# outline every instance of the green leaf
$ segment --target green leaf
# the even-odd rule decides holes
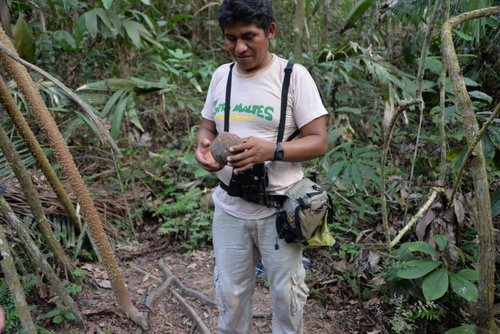
[[[123,22],[123,27],[124,27],[127,34],[127,35],[135,46],[139,48],[140,47],[141,39],[140,32],[138,28],[139,23],[132,21],[128,20]]]
[[[478,289],[473,283],[466,279],[460,276],[449,272],[451,286],[454,292],[458,295],[469,301],[476,302],[478,295]]]
[[[473,269],[462,269],[457,273],[455,274],[467,280],[472,282],[475,281],[479,281],[479,273],[477,270]]]
[[[54,316],[60,315],[61,311],[57,309],[55,310],[50,311],[46,313],[45,313],[44,317],[47,318],[56,317]]]
[[[107,10],[111,8],[113,1],[114,0],[102,0],[103,5],[106,10],[107,8]]]
[[[332,131],[329,131],[328,136],[328,140],[330,144],[331,144],[337,141],[337,140],[342,134],[346,129],[345,127],[340,127]]]
[[[15,43],[16,49],[20,57],[29,62],[33,61],[35,56],[36,44],[35,38],[32,33],[28,24],[24,19],[24,15],[20,15],[14,27],[13,32],[13,38]]]
[[[448,273],[447,269],[442,268],[432,273],[424,279],[422,286],[422,290],[426,301],[430,301],[438,299],[444,295],[448,289],[449,283]]]
[[[492,215],[493,217],[499,214],[500,214],[500,188],[496,190],[495,191],[491,196],[491,201]]]
[[[356,114],[361,114],[362,112],[362,110],[358,108],[348,107],[341,107],[335,110],[338,112],[346,112]]]
[[[345,169],[346,161],[337,161],[331,166],[327,173],[327,178],[331,180],[335,180],[341,172]]]
[[[346,18],[346,25],[345,25],[343,30],[346,30],[354,26],[357,21],[363,16],[370,7],[371,5],[371,0],[360,0],[353,8]]]
[[[458,36],[463,39],[467,41],[472,41],[473,39],[473,37],[466,34],[456,29],[453,29],[453,32]]]
[[[98,31],[97,19],[97,15],[95,10],[92,10],[87,12],[82,15],[83,21],[85,22],[85,26],[90,36],[94,38],[97,35]]]
[[[435,269],[443,263],[441,261],[423,260],[413,260],[406,262],[407,268],[399,269],[397,275],[398,277],[406,279],[412,279],[419,278],[424,276]]]
[[[489,165],[492,161],[494,157],[496,152],[496,148],[492,141],[491,140],[490,136],[486,135],[481,138],[483,149],[484,158],[487,165]]]
[[[455,171],[457,171],[462,163],[468,150],[467,146],[464,146],[464,147],[453,149],[448,152],[446,157],[448,161],[449,160],[452,161],[452,166]]]
[[[444,250],[446,247],[448,243],[448,237],[444,235],[435,235],[434,238],[434,240],[438,246],[439,246],[440,250]]]
[[[495,146],[496,148],[500,149],[500,127],[490,125],[487,130],[487,134],[488,134],[492,142]]]
[[[64,317],[61,315],[57,315],[59,316],[54,317],[53,322],[54,323],[58,324],[62,324],[64,321]]]
[[[417,251],[425,253],[431,255],[439,255],[440,253],[428,243],[423,241],[419,241],[415,242],[412,242],[409,244],[407,249],[410,251]]]
[[[470,91],[469,94],[472,97],[481,100],[485,101],[488,103],[492,103],[493,99],[492,97],[487,94],[480,91]]]
[[[462,326],[451,329],[444,333],[447,334],[472,334],[476,333],[476,325],[472,325],[466,324],[468,325],[462,325]]]
[[[76,318],[74,314],[72,313],[65,313],[64,316],[67,320],[75,320]]]
[[[355,186],[359,189],[363,189],[363,178],[357,163],[352,163],[351,166],[351,173]]]
[[[110,132],[111,136],[114,140],[118,140],[118,136],[121,126],[123,117],[129,101],[130,96],[127,96],[127,98],[124,98],[119,101],[114,110],[111,121],[111,128]]]
[[[438,59],[435,57],[428,57],[426,61],[426,69],[428,69],[432,72],[437,75],[440,75],[442,70],[442,62]]]
[[[380,185],[380,178],[374,172],[373,168],[370,168],[364,165],[360,164],[359,167],[362,172],[370,179],[378,185]]]

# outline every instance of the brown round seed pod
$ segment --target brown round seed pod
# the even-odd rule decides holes
[[[212,155],[216,162],[223,164],[227,164],[227,157],[235,154],[239,152],[230,152],[229,148],[236,145],[242,144],[243,142],[241,138],[235,134],[227,132],[223,132],[214,139],[211,144],[211,151]]]

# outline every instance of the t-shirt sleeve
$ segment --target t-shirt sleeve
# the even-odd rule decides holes
[[[300,128],[317,118],[327,114],[328,112],[324,106],[318,90],[317,86],[309,72],[301,65],[296,65],[297,69],[293,71],[297,74],[296,75],[293,81],[293,87],[294,91],[293,94],[294,102],[293,100],[294,110],[293,115],[296,125]]]
[[[215,107],[215,91],[218,85],[220,85],[224,77],[224,67],[226,67],[229,65],[222,65],[214,71],[211,80],[207,93],[205,103],[201,113],[202,117],[209,120],[214,121],[215,115],[214,111]],[[226,77],[227,79],[227,72]]]

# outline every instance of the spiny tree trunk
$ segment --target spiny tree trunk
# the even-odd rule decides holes
[[[73,190],[82,209],[82,214],[89,227],[91,233],[107,271],[115,294],[121,306],[129,317],[143,328],[149,328],[144,319],[132,302],[125,286],[121,272],[104,230],[97,211],[69,150],[54,120],[51,116],[43,100],[35,86],[25,67],[15,61],[2,51],[0,57],[4,63],[8,72],[15,80],[26,99],[31,110],[34,114],[40,126],[44,132]],[[15,53],[14,48],[2,29],[0,29],[0,42],[9,47],[11,51]]]
[[[61,183],[44,153],[36,138],[18,107],[10,93],[3,79],[0,76],[0,101],[4,107],[19,133],[33,156],[35,160],[47,179],[52,188],[58,197],[78,232],[80,231],[76,211],[67,193]]]
[[[470,161],[471,170],[474,183],[478,218],[476,227],[479,239],[479,259],[480,265],[479,292],[476,313],[476,333],[498,334],[498,329],[494,319],[493,304],[494,300],[495,250],[495,237],[493,227],[489,190],[489,184],[486,170],[486,166],[481,141],[477,141],[473,157]],[[464,80],[452,38],[452,29],[457,25],[469,20],[500,13],[500,6],[473,11],[462,14],[447,21],[442,28],[442,47],[443,59],[448,69],[450,79],[454,89],[456,102],[462,116],[468,144],[473,145],[476,141],[476,137],[479,129],[472,102],[466,88]]]
[[[31,177],[25,168],[10,139],[4,129],[0,125],[0,149],[14,172],[18,181],[22,188],[28,204],[46,243],[54,253],[56,259],[63,269],[67,276],[72,272],[74,268],[59,242],[55,237],[50,224],[45,214],[37,192],[32,182]]]
[[[3,196],[0,196],[0,210],[16,233],[16,236],[22,241],[22,246],[30,256],[34,267],[48,279],[52,288],[60,299],[66,312],[71,312],[75,317],[77,323],[81,328],[85,327],[85,320],[77,305],[70,295],[69,295],[64,286],[54,271],[45,259],[44,255],[40,251],[32,240],[26,227],[18,218],[5,200]]]
[[[22,287],[10,249],[9,245],[1,224],[0,225],[0,250],[2,261],[1,259],[2,270],[6,278],[9,289],[13,297],[15,306],[17,311],[23,328],[26,333],[36,333],[35,325],[34,325],[28,305],[26,301],[24,291]],[[5,200],[0,195],[0,204]]]

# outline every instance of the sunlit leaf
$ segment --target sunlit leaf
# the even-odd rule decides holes
[[[470,281],[462,277],[462,276],[451,273],[449,273],[450,281],[451,286],[454,292],[469,301],[473,302],[477,301],[478,293],[478,288]]]

